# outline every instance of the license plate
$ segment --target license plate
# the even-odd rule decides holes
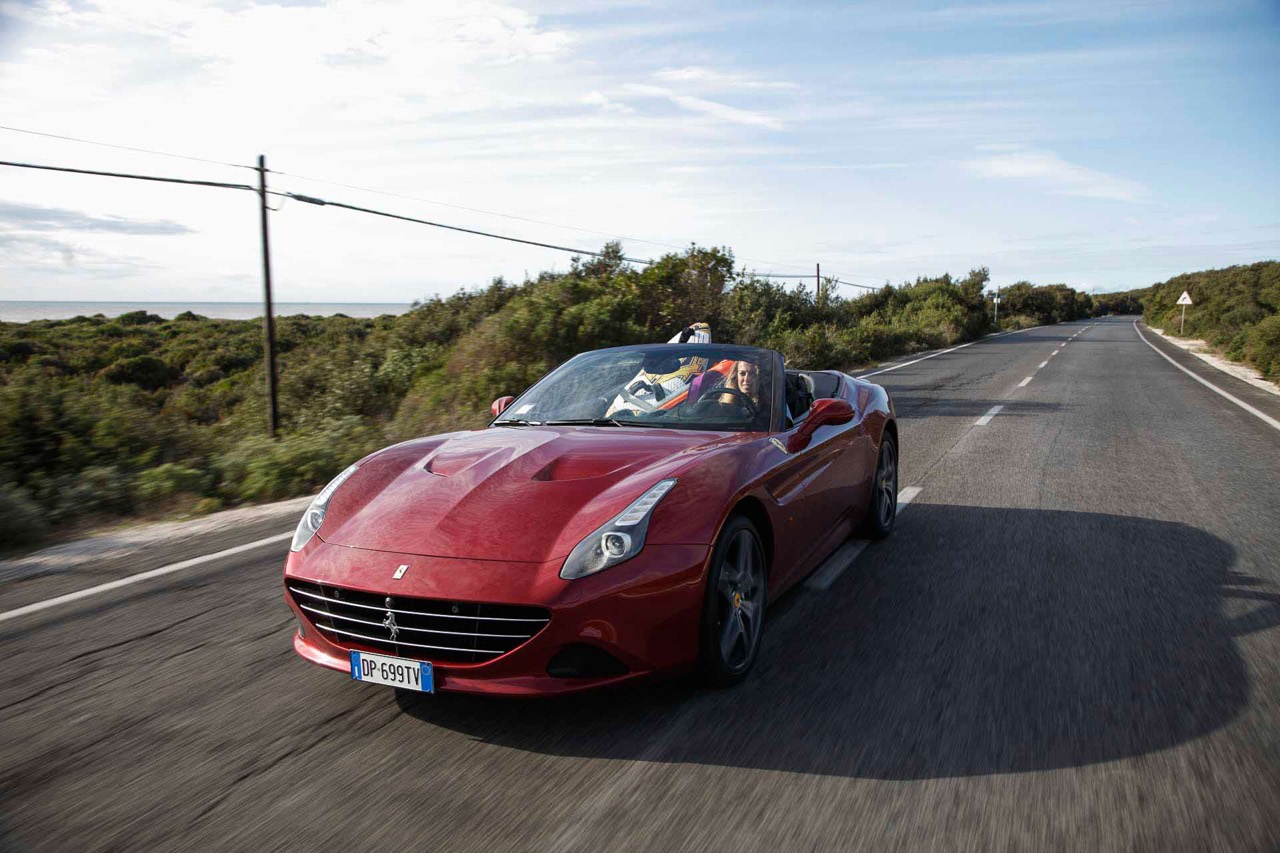
[[[351,663],[351,675],[353,679],[434,694],[434,679],[432,663],[356,651],[352,651],[350,655]]]

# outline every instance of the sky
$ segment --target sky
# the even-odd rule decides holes
[[[994,287],[1025,279],[1103,292],[1145,286],[1183,272],[1280,258],[1280,6],[1279,0],[1164,0],[719,4],[680,0],[417,0],[285,2],[170,0],[0,2],[0,125],[201,159],[190,161],[0,129],[0,160],[256,184],[255,157],[266,154],[272,188],[590,251],[619,236],[630,257],[650,258],[694,244],[730,247],[742,268],[764,273],[822,273],[870,286],[988,266]],[[258,197],[247,191],[156,184],[0,167],[0,299],[250,301],[261,297]],[[570,266],[570,255],[278,198],[271,219],[275,297],[281,301],[403,302]]]

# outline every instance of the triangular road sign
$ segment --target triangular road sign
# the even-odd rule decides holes
[[[1192,305],[1193,303],[1188,291],[1184,291],[1178,300],[1176,304],[1181,305]]]

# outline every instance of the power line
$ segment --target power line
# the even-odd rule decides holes
[[[421,219],[369,208],[293,193],[284,193],[288,197],[309,204],[334,207],[399,220],[516,243],[595,257],[605,257],[603,253],[524,239]],[[653,264],[653,260],[631,258],[624,256],[620,259],[626,262],[647,265]]]
[[[121,178],[157,182],[246,190],[257,192],[256,188],[246,184],[238,184],[223,182],[198,180],[124,173],[82,169],[6,161],[0,161],[0,166],[5,166],[59,172]]]
[[[815,274],[790,274],[768,273],[753,273],[749,274],[754,278],[771,279],[796,279],[801,280],[816,279],[820,280],[825,279],[835,284],[859,288],[872,291],[879,290],[879,287],[846,281],[837,276],[822,276],[821,279]]]
[[[298,180],[307,181],[364,192],[459,210],[504,218],[633,243],[639,243],[682,251],[688,246],[639,238],[543,220],[525,216],[463,205],[433,199],[310,176],[300,175],[271,169],[273,174]],[[740,256],[737,260],[785,268],[801,268],[801,265]],[[878,279],[878,276],[838,276],[835,283],[868,289],[879,289],[841,280],[839,278],[857,278]],[[777,274],[763,277],[794,278],[810,278],[814,276]]]
[[[209,164],[238,168],[253,169],[252,166],[149,149],[115,144],[65,135],[56,134],[9,126],[0,125],[0,130],[68,141],[114,149],[147,154]]]
[[[128,173],[6,161],[0,161],[0,166],[165,183],[243,190],[295,200],[318,206],[329,206],[464,233],[525,245],[572,253],[579,256],[605,257],[604,253],[467,228],[319,198],[298,193],[264,190],[250,185]],[[752,273],[758,278],[808,279],[814,277],[806,274]],[[653,260],[620,256],[623,262],[644,265],[654,264]],[[841,280],[832,276],[833,283],[871,290],[878,288]]]
[[[626,242],[647,244],[680,251],[685,250],[685,246],[589,229],[513,214],[490,210],[310,176],[301,175],[275,170],[267,170],[272,173],[297,180],[308,181],[444,207],[579,232]],[[139,147],[122,145],[67,135],[38,131],[10,126],[0,125],[0,130],[68,141],[108,148],[228,167],[256,170],[253,166]],[[801,265],[739,256],[738,260],[778,267],[801,268]],[[832,278],[835,283],[867,289],[878,289],[842,280],[849,278],[877,279],[875,276],[851,275]],[[761,274],[756,277],[796,278],[801,279],[811,277],[805,275]],[[74,171],[78,170],[43,167],[56,171]],[[100,173],[109,176],[127,177],[118,173]],[[288,196],[288,193],[267,192],[271,195]],[[599,256],[601,254],[583,251],[582,254]],[[215,182],[205,182],[201,185],[219,185]],[[545,245],[530,241],[522,241],[534,245]],[[158,178],[138,178],[146,180],[162,180]],[[100,174],[81,169],[83,173]],[[173,178],[170,182],[183,182]],[[247,188],[258,192],[253,186]]]
[[[300,180],[309,181],[353,190],[440,206],[458,210],[505,218],[529,223],[558,228],[629,242],[648,244],[682,251],[686,247],[667,243],[594,230],[513,214],[473,207],[390,191],[382,190],[325,179],[272,170],[273,174]]]

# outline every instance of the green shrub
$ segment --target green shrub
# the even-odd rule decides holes
[[[12,484],[0,484],[0,550],[15,546],[38,542],[45,532],[48,526],[40,509],[25,491]]]
[[[219,475],[221,491],[232,500],[241,501],[277,500],[311,493],[318,490],[348,465],[381,446],[385,441],[384,434],[352,417],[325,424],[323,428],[310,433],[297,433],[273,440],[264,437],[244,439],[213,461]]]
[[[29,489],[36,503],[41,506],[51,524],[60,524],[82,517],[126,514],[133,509],[129,477],[116,466],[100,466],[87,467],[79,472],[51,476],[40,474],[29,478]]]
[[[181,494],[200,495],[209,487],[210,475],[206,472],[174,463],[166,463],[140,472],[134,478],[133,489],[138,502],[142,504],[158,504]]]
[[[1275,365],[1275,318],[1280,309],[1280,262],[1269,261],[1181,275],[1147,289],[1142,297],[1145,322],[1170,334],[1202,339],[1231,358],[1242,359],[1273,378],[1278,374]],[[1183,309],[1176,303],[1184,291],[1191,295],[1194,305],[1187,307],[1185,327],[1180,331]]]
[[[116,384],[130,383],[146,390],[156,390],[168,384],[173,377],[171,369],[161,360],[152,356],[135,356],[115,361],[101,373],[103,379]]]
[[[1255,366],[1266,377],[1280,382],[1280,314],[1272,314],[1251,328],[1247,333],[1243,349],[1243,358]]]
[[[197,501],[192,507],[191,512],[194,515],[207,515],[221,510],[224,506],[224,502],[221,498],[215,497],[205,497]]]

